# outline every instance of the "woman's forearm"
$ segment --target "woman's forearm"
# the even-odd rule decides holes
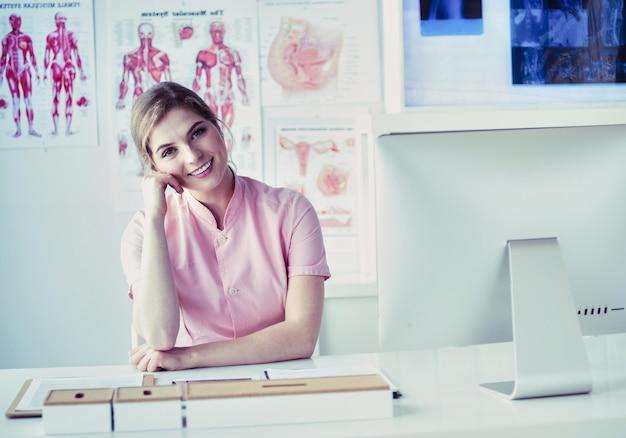
[[[296,359],[303,359],[311,357],[315,349],[317,334],[306,334],[299,328],[288,322],[282,322],[247,336],[230,340],[216,342],[189,347],[185,353],[184,368],[227,366],[239,364],[247,364],[273,362]]]
[[[159,350],[168,350],[174,347],[179,327],[180,320],[178,299],[170,265],[168,250],[162,218],[146,218],[142,251],[140,282],[136,285],[138,290],[134,291],[133,322],[135,329],[146,341],[153,348]]]

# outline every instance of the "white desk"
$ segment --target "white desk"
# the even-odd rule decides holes
[[[213,429],[109,434],[122,437],[184,437],[188,438],[212,436],[229,437],[250,436],[275,438],[281,436],[315,437],[396,436],[530,437],[626,437],[626,335],[612,335],[585,339],[592,369],[594,388],[591,394],[516,401],[506,400],[479,388],[478,383],[511,379],[513,374],[512,345],[505,343],[456,348],[338,356],[322,356],[307,360],[260,365],[217,368],[157,373],[157,383],[168,383],[175,379],[226,378],[257,376],[266,368],[324,368],[377,366],[402,390],[403,398],[394,401],[394,419],[369,421],[318,423],[248,428]],[[104,367],[22,369],[0,370],[0,408],[5,412],[25,380],[34,377],[55,377],[109,375],[134,372],[131,366],[108,366]],[[42,418],[8,419],[4,415],[0,423],[0,436],[13,438],[43,436]]]

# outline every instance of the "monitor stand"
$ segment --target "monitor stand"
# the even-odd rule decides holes
[[[568,282],[557,238],[514,240],[508,241],[508,246],[511,292],[515,368],[515,381],[486,383],[480,386],[511,399],[517,399],[588,393],[592,388],[592,378],[576,310]]]

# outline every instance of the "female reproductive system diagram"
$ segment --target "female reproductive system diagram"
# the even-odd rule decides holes
[[[354,214],[357,203],[355,187],[357,156],[353,128],[301,128],[279,128],[277,134],[278,145],[277,152],[277,179],[278,183],[304,194],[312,203],[317,211],[320,222],[326,234],[346,234],[354,231]]]
[[[370,0],[301,0],[277,2],[259,2],[258,8],[260,36],[262,97],[264,105],[325,104],[344,102],[350,104],[358,102],[379,102],[381,98],[379,68],[371,68],[380,64],[378,50],[371,50],[379,45],[378,18],[378,2]]]
[[[280,27],[273,41],[269,51],[267,64],[271,77],[282,87],[283,91],[295,91],[318,90],[332,83],[336,86],[337,72],[343,40],[342,32],[338,28],[312,24],[308,20],[289,17],[281,17]]]

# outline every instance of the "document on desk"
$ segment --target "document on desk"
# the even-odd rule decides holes
[[[210,377],[188,378],[170,380],[172,384],[185,385],[186,383],[199,382],[216,382],[239,381],[257,380],[261,380],[265,377],[259,376],[233,376],[227,377],[222,376],[218,377]],[[161,380],[157,379],[160,384]]]
[[[266,379],[312,378],[317,377],[333,377],[355,375],[362,375],[377,374],[383,377],[387,382],[392,392],[394,399],[402,397],[402,394],[398,387],[381,371],[376,368],[361,367],[357,368],[351,367],[334,367],[330,368],[314,368],[292,369],[282,369],[278,368],[266,369],[264,373]]]
[[[64,389],[82,389],[111,388],[137,386],[142,386],[144,379],[144,374],[131,374],[91,377],[80,377],[33,379],[15,408],[16,411],[39,411],[43,409],[43,406],[48,394],[51,390]]]

